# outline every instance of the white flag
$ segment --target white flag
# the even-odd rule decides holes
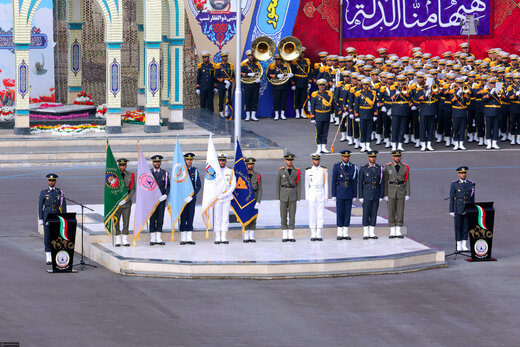
[[[226,189],[226,182],[219,164],[217,155],[211,135],[210,135],[207,152],[207,156],[204,179],[204,186],[202,206],[202,217],[206,227],[206,238],[208,238],[208,231],[211,226],[210,221],[210,210],[211,208],[217,200],[219,195],[223,193]]]

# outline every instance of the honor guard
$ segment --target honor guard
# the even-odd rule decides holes
[[[215,69],[214,65],[210,60],[210,54],[206,51],[202,51],[202,63],[199,63],[197,69],[197,77],[196,92],[200,97],[200,102],[201,108],[206,108],[213,112],[213,96],[217,90],[215,84]]]
[[[150,224],[150,245],[165,245],[165,242],[161,238],[162,230],[164,219],[164,213],[166,204],[166,200],[170,189],[170,184],[169,173],[161,168],[163,156],[159,155],[155,155],[151,157],[153,165],[151,172],[155,179],[160,190],[163,195],[159,199],[160,203],[159,204],[150,218],[149,222]]]
[[[283,63],[282,57],[279,55],[275,55],[275,62],[270,64],[267,73],[269,80],[272,85],[273,101],[274,121],[279,119],[286,120],[285,113],[287,106],[287,98],[289,86],[289,79],[294,76],[287,64]]]
[[[475,183],[474,183],[467,179],[467,175],[468,167],[462,166],[457,169],[459,179],[451,183],[450,192],[450,198],[449,211],[451,216],[454,217],[454,222],[455,234],[457,245],[457,252],[469,250],[467,241],[468,237],[468,217],[465,211],[466,204],[475,202]]]
[[[255,197],[256,202],[255,204],[255,208],[258,209],[261,202],[262,196],[262,178],[260,174],[254,170],[256,161],[256,159],[251,157],[245,160],[246,167],[248,171],[248,175]],[[254,233],[255,233],[257,217],[249,223],[245,228],[245,232],[243,238],[244,243],[252,242],[252,243],[256,242]]]
[[[305,57],[306,48],[302,46],[302,52],[300,56],[295,60],[291,62],[291,68],[294,72],[294,76],[292,79],[292,87],[291,87],[294,92],[294,107],[296,115],[295,116],[296,119],[300,118],[304,118],[303,107],[304,103],[306,100],[308,91],[310,88],[309,78],[311,63],[309,59]]]
[[[315,121],[316,131],[316,139],[317,149],[315,154],[326,153],[330,153],[326,147],[329,128],[329,115],[332,110],[333,96],[333,92],[326,90],[327,82],[323,79],[319,79],[317,83],[319,90],[312,93],[311,96],[311,120]]]
[[[293,166],[295,154],[288,154],[284,156],[285,166],[279,168],[276,179],[275,191],[276,193],[276,199],[279,200],[282,231],[282,242],[295,242],[294,234],[297,203],[300,199],[301,191],[301,173],[300,169]],[[287,216],[289,219],[289,224],[287,221]]]
[[[188,244],[193,245],[195,244],[192,237],[193,229],[193,222],[195,213],[196,201],[196,195],[200,192],[201,186],[200,174],[197,168],[193,166],[193,161],[196,155],[192,153],[186,153],[184,156],[186,165],[190,179],[192,183],[194,191],[193,196],[185,198],[185,201],[187,204],[181,214],[180,219],[180,226],[181,240],[180,245]]]
[[[67,208],[63,190],[55,186],[58,175],[53,173],[46,175],[48,182],[48,188],[41,191],[40,193],[38,206],[39,224],[44,226],[44,242],[46,258],[46,264],[51,266],[52,262],[50,234],[48,220],[48,214],[67,213]]]
[[[366,78],[362,80],[362,90],[355,93],[354,110],[356,120],[359,118],[361,135],[360,137],[361,143],[361,152],[371,151],[370,144],[373,126],[373,122],[377,120],[377,108],[376,102],[377,96],[375,91],[369,88],[370,86],[370,80]]]
[[[307,168],[305,172],[305,197],[309,205],[309,227],[311,231],[311,241],[323,241],[322,234],[324,219],[324,213],[325,203],[328,198],[328,172],[326,167],[320,165],[320,155],[314,154],[312,156],[312,166]]]
[[[348,150],[341,151],[341,161],[334,164],[332,180],[332,198],[336,201],[337,224],[337,240],[350,240],[349,229],[351,217],[352,203],[357,196],[358,171],[358,167],[349,161],[351,152]]]
[[[228,104],[230,104],[232,99],[232,86],[235,80],[235,72],[234,65],[228,62],[228,52],[224,51],[221,54],[222,62],[215,65],[215,79],[217,84],[218,94],[219,116],[225,119],[229,112],[228,108]]]
[[[403,238],[401,231],[404,221],[404,213],[405,201],[409,200],[410,194],[409,166],[401,161],[402,152],[398,150],[392,152],[392,162],[386,164],[384,170],[385,170],[384,177],[385,197],[383,199],[387,201],[388,211],[388,220],[390,228],[390,233],[389,238]]]
[[[362,204],[363,212],[362,222],[364,234],[363,239],[375,239],[379,238],[375,234],[375,228],[377,221],[377,213],[380,200],[383,199],[385,190],[384,185],[384,168],[376,163],[377,151],[373,150],[368,152],[368,164],[362,166],[359,171],[359,177],[358,196],[359,200]]]
[[[226,183],[226,190],[218,196],[218,198],[213,208],[214,216],[214,222],[215,244],[227,244],[229,243],[226,236],[229,226],[229,214],[231,202],[233,198],[233,193],[236,187],[236,177],[233,169],[226,167],[227,157],[225,154],[220,154],[218,157],[219,164]]]
[[[250,50],[246,51],[247,59],[241,63],[241,75],[243,78],[247,77],[251,79],[257,77],[256,79],[251,81],[251,83],[243,83],[244,93],[244,97],[246,116],[245,121],[253,120],[254,121],[258,121],[256,114],[258,105],[259,95],[261,80],[261,75],[262,67],[255,58]]]
[[[117,160],[120,171],[122,177],[128,192],[128,198],[124,200],[119,203],[119,208],[115,214],[115,220],[117,221],[115,225],[115,230],[116,234],[115,239],[115,246],[118,247],[122,244],[126,247],[130,246],[128,239],[129,228],[131,209],[132,203],[132,199],[135,194],[136,190],[135,185],[135,177],[134,173],[129,172],[125,169],[127,169],[128,160],[125,158],[121,158]],[[120,221],[122,217],[123,222],[122,239],[121,238]]]

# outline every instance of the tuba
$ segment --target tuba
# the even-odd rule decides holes
[[[275,80],[271,80],[269,76],[267,76],[268,81],[273,85],[281,85],[286,83],[290,78],[288,74],[292,72],[289,62],[294,60],[298,58],[302,51],[302,45],[298,38],[291,36],[289,36],[282,39],[278,45],[278,51],[282,59],[284,60],[283,65],[287,67],[287,73],[285,73],[285,77],[283,79]]]
[[[401,90],[401,94],[406,95],[408,95],[409,91],[409,87],[405,85],[403,86],[402,86]]]
[[[462,92],[465,94],[469,94],[471,91],[470,87],[466,84],[464,84],[462,88]]]
[[[266,36],[261,36],[263,37],[259,37],[253,41],[251,48],[252,53],[256,60],[263,61],[271,59],[274,55],[275,49],[275,45],[272,39]],[[258,64],[260,68],[257,72],[254,77],[247,76],[245,77],[241,77],[241,82],[245,84],[253,84],[257,79],[261,79],[263,75],[263,68],[261,64]],[[247,59],[241,62],[247,62]]]
[[[440,89],[438,84],[434,84],[431,86],[431,90],[433,93],[437,93],[439,90]]]

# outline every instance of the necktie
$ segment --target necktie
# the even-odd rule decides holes
[[[396,166],[396,171],[398,174],[400,167],[400,165],[396,165],[395,168]]]

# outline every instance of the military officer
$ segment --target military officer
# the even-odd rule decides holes
[[[221,54],[222,62],[215,65],[215,78],[217,86],[218,93],[219,117],[226,118],[228,112],[227,105],[231,102],[232,98],[232,86],[234,82],[235,78],[235,72],[234,65],[228,62],[228,52],[224,50]]]
[[[359,177],[358,196],[359,200],[362,204],[363,212],[362,222],[364,234],[363,239],[375,239],[379,238],[375,234],[375,227],[377,220],[377,214],[379,203],[384,198],[384,168],[380,165],[376,163],[377,153],[376,149],[371,151],[367,152],[368,158],[368,164],[362,166],[359,171]]]
[[[199,63],[197,69],[197,77],[196,92],[200,97],[200,102],[201,108],[206,108],[213,112],[213,96],[217,90],[215,84],[215,69],[214,65],[210,60],[210,54],[206,51],[202,51],[202,63]]]
[[[155,155],[151,157],[153,165],[151,172],[154,177],[161,192],[163,194],[160,198],[160,202],[149,220],[150,226],[150,245],[165,245],[165,242],[161,238],[166,203],[165,201],[170,189],[170,184],[169,173],[161,168],[163,156],[159,155]]]
[[[467,179],[467,175],[468,167],[462,166],[457,169],[459,179],[451,183],[450,192],[450,200],[449,209],[450,215],[454,218],[455,236],[457,244],[456,248],[457,252],[469,250],[467,241],[468,237],[468,217],[465,211],[466,204],[475,202],[475,183],[474,183]]]
[[[181,240],[180,244],[183,245],[187,244],[194,245],[195,243],[192,237],[193,227],[193,223],[195,211],[196,203],[196,197],[200,190],[201,186],[200,174],[197,168],[193,166],[193,161],[195,157],[195,154],[190,152],[184,155],[186,166],[188,170],[188,173],[192,183],[194,191],[193,196],[186,198],[187,204],[181,214],[180,219],[180,226]]]
[[[295,242],[294,234],[297,203],[300,199],[301,191],[301,173],[300,169],[293,166],[295,154],[287,154],[284,156],[285,166],[280,167],[276,179],[275,191],[277,201],[279,199],[282,231],[282,242]],[[289,224],[287,221],[287,217],[289,217]]]
[[[324,218],[324,213],[325,203],[328,198],[328,172],[326,167],[320,165],[320,155],[316,154],[312,154],[312,166],[307,168],[305,172],[305,197],[309,205],[309,227],[311,231],[311,241],[323,241],[322,233]]]
[[[262,178],[260,174],[254,170],[255,168],[256,159],[251,157],[245,160],[246,167],[248,171],[248,175],[255,197],[256,202],[254,207],[258,209],[261,202],[262,196]],[[256,218],[245,227],[245,232],[243,238],[244,243],[252,242],[252,243],[256,242],[255,237],[256,222],[257,218]]]
[[[53,173],[46,175],[48,182],[48,188],[43,190],[40,192],[38,209],[39,219],[39,224],[44,226],[44,242],[46,258],[46,264],[51,266],[52,262],[50,234],[48,220],[48,215],[52,213],[67,213],[67,208],[63,190],[55,186],[58,175]]]
[[[349,233],[349,229],[351,216],[352,202],[357,197],[358,166],[350,162],[351,151],[347,150],[341,151],[341,161],[334,164],[332,180],[332,197],[336,203],[337,225],[337,240],[351,240]]]
[[[275,62],[270,64],[268,68],[267,74],[272,85],[273,101],[274,121],[279,119],[286,120],[285,113],[287,106],[287,98],[289,86],[289,79],[294,76],[285,64],[284,65],[280,55],[275,55]]]
[[[215,244],[230,244],[226,236],[229,225],[229,214],[231,202],[233,198],[233,193],[236,187],[236,179],[234,171],[226,166],[227,160],[227,156],[221,153],[218,157],[219,164],[226,182],[226,190],[218,196],[218,199],[214,205],[213,209],[214,215],[214,222]]]
[[[390,233],[389,238],[403,238],[401,231],[404,221],[404,213],[405,201],[409,200],[410,192],[409,166],[401,161],[402,151],[396,150],[392,152],[392,162],[386,164],[385,167],[384,179],[385,195],[384,200],[387,201],[388,211],[388,218],[390,229]]]
[[[119,203],[119,208],[115,214],[116,221],[115,228],[115,246],[120,248],[121,244],[126,247],[130,246],[128,239],[129,228],[131,209],[132,203],[132,199],[135,194],[136,190],[135,185],[135,177],[134,173],[129,172],[125,169],[127,169],[128,159],[124,158],[117,159],[117,161],[120,171],[122,177],[126,187],[128,191],[128,198],[124,200]],[[120,224],[121,216],[123,221],[122,240],[121,239],[121,235]]]
[[[260,72],[262,68],[259,62],[255,58],[250,50],[246,51],[247,59],[241,63],[241,76],[251,78],[256,76],[260,78],[255,79],[252,83],[243,83],[244,93],[244,99],[246,115],[245,121],[253,120],[254,121],[258,121],[256,115],[259,97],[259,93],[260,89],[261,79]]]
[[[315,154],[326,153],[331,153],[326,148],[328,132],[329,130],[329,115],[332,111],[333,95],[333,91],[326,90],[327,82],[325,79],[319,79],[317,83],[319,90],[312,93],[311,96],[311,121],[315,121],[316,131],[316,139],[317,149]]]
[[[299,57],[299,58],[291,62],[291,68],[294,72],[294,76],[292,79],[293,86],[291,87],[294,92],[294,107],[296,115],[295,116],[296,119],[300,118],[304,118],[303,107],[305,101],[307,97],[307,92],[310,88],[309,79],[311,64],[310,60],[305,57],[306,48],[302,46],[302,52]]]

